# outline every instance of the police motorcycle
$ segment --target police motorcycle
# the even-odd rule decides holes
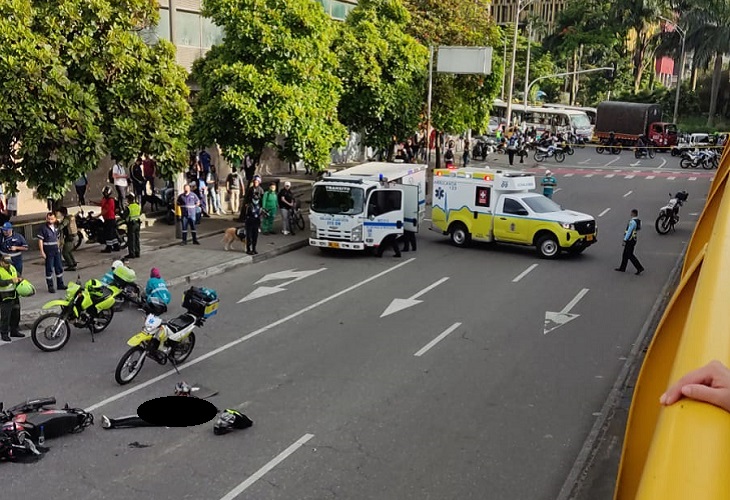
[[[105,244],[106,240],[104,233],[103,223],[103,219],[96,217],[94,211],[85,212],[81,207],[79,211],[76,215],[76,222],[78,230],[78,236],[74,246],[76,250],[85,240],[91,243]],[[126,221],[118,218],[117,221],[117,237],[121,249],[127,248]]]
[[[660,209],[659,215],[655,223],[655,228],[658,233],[664,235],[675,229],[675,225],[679,222],[679,209],[688,198],[688,194],[685,190],[678,192],[672,197],[671,192],[669,202]]]
[[[115,379],[118,384],[125,385],[132,381],[140,372],[146,359],[149,358],[161,365],[166,365],[168,360],[177,371],[177,365],[183,363],[192,353],[196,340],[193,330],[197,327],[203,326],[206,320],[217,313],[219,302],[216,291],[205,288],[192,287],[184,293],[182,305],[186,312],[170,320],[164,320],[159,316],[167,311],[167,307],[162,304],[150,304],[146,306],[147,315],[143,330],[129,339],[127,343],[130,347],[117,364],[115,372]]]
[[[31,338],[36,347],[45,352],[57,351],[63,348],[70,338],[71,330],[70,325],[80,329],[88,328],[93,342],[95,333],[99,333],[107,328],[114,316],[114,308],[119,289],[106,286],[101,281],[94,279],[89,280],[82,286],[80,280],[69,283],[64,298],[51,300],[42,306],[43,310],[59,307],[59,311],[48,312],[40,316],[34,323],[31,329]]]
[[[118,312],[122,310],[125,304],[129,304],[136,308],[140,308],[144,306],[145,302],[145,293],[141,286],[136,283],[136,274],[134,270],[128,267],[120,260],[117,260],[112,263],[112,270],[102,279],[114,293],[116,303],[114,309]]]
[[[547,146],[539,146],[537,147],[533,156],[536,162],[541,162],[548,158],[553,157],[555,158],[556,162],[561,163],[565,160],[565,154],[564,150],[556,145],[549,145]]]

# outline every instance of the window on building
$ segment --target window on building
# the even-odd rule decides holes
[[[202,32],[203,48],[211,48],[213,45],[221,43],[223,39],[223,29],[215,24],[208,18],[202,18]]]
[[[170,26],[169,9],[161,7],[159,11],[160,16],[159,23],[156,28],[156,33],[159,39],[163,39],[170,40]]]
[[[201,47],[201,24],[202,18],[200,14],[196,13],[181,11],[176,11],[176,43],[180,45],[195,47]]]
[[[346,19],[347,11],[347,4],[344,3],[337,0],[333,0],[331,7],[331,17],[335,19],[342,20]]]

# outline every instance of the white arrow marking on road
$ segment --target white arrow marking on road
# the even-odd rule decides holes
[[[634,163],[630,164],[630,166],[635,167],[640,165],[642,161],[638,160]]]
[[[408,298],[404,299],[395,298],[381,315],[381,318],[395,313],[405,309],[424,302],[416,299],[418,298],[441,284],[449,279],[449,277],[444,277]]]
[[[580,316],[579,314],[571,314],[570,310],[588,293],[589,289],[584,288],[559,312],[554,312],[546,311],[545,315],[544,330],[544,334],[548,333]]]
[[[662,161],[661,165],[657,168],[662,168],[666,163],[667,160],[663,158]]]
[[[613,160],[612,160],[604,165],[604,167],[608,167],[609,166],[615,162],[619,160],[619,157],[618,157]]]
[[[291,280],[273,287],[267,286],[260,286],[236,303],[240,303],[256,299],[281,292],[286,290],[285,287],[295,282],[318,273],[327,269],[322,267],[321,269],[304,271],[296,271],[295,269],[268,274],[254,284],[276,280],[287,279]]]

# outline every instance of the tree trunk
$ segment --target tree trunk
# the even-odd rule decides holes
[[[691,82],[691,89],[694,93],[696,90],[697,80],[698,76],[698,72],[695,61],[693,60],[692,64],[690,80]]]
[[[573,74],[571,77],[570,98],[570,105],[574,105],[577,89],[577,75]],[[573,72],[577,71],[578,63],[578,52],[577,48],[573,51],[572,69]]]
[[[634,94],[638,94],[640,90],[641,81],[643,74],[643,69],[645,42],[645,35],[642,30],[636,28],[636,39],[633,58],[633,62],[634,68],[633,67],[634,79]]]
[[[718,96],[720,87],[722,72],[722,53],[717,53],[715,58],[712,81],[710,105],[707,124],[710,127],[714,125],[714,120],[717,108]]]

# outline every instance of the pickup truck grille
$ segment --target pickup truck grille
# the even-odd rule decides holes
[[[332,229],[318,229],[317,233],[317,237],[319,238],[336,241],[351,241],[351,232],[347,231]]]
[[[595,220],[589,220],[585,221],[579,221],[574,224],[577,232],[582,235],[592,234],[595,233],[596,228],[596,224]]]

